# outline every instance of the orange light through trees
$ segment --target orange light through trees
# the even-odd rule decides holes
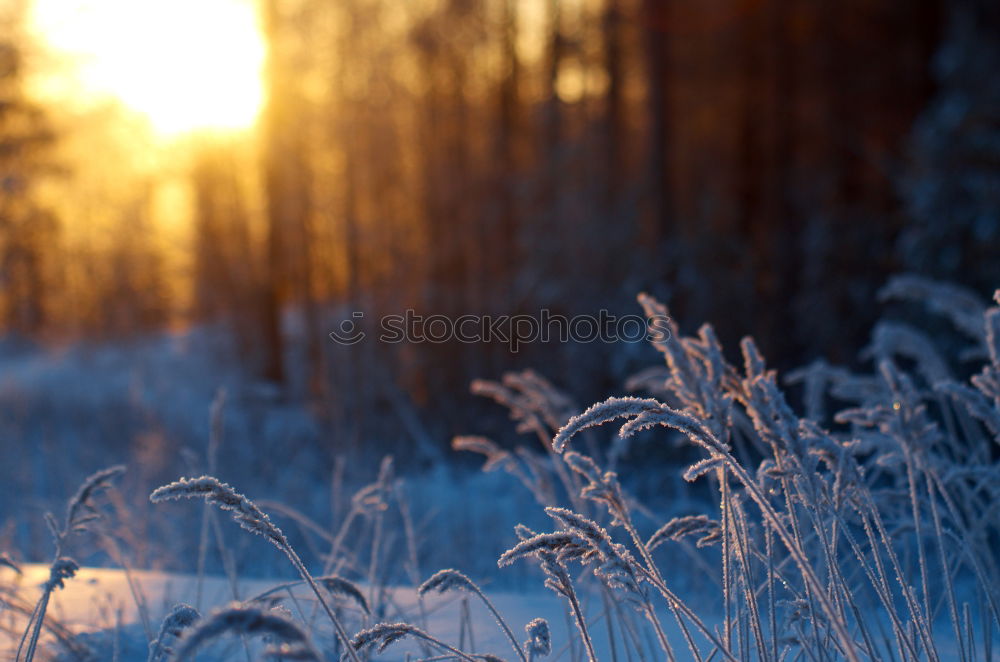
[[[155,131],[166,137],[201,129],[236,130],[252,126],[263,102],[261,72],[266,48],[256,20],[254,0],[33,0],[32,29],[58,58],[67,60],[69,71],[62,71],[47,84],[71,89],[73,93],[90,100],[116,96],[125,106],[148,117]]]

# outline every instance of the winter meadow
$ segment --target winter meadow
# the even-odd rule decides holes
[[[0,0],[0,659],[16,662],[369,662],[997,662],[1000,654],[1000,7],[984,0],[338,0]]]

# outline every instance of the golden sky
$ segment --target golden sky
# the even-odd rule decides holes
[[[119,100],[126,107],[147,117],[156,132],[166,137],[203,129],[239,130],[253,125],[262,104],[261,72],[266,47],[258,25],[254,0],[34,0],[30,26],[57,64],[41,83],[42,93],[55,98],[102,102],[110,98]]]

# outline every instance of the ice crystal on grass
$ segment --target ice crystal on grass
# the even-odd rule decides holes
[[[348,636],[338,616],[299,556],[289,543],[279,528],[273,524],[265,513],[251,501],[228,485],[211,476],[203,476],[199,478],[188,479],[184,478],[154,490],[149,498],[154,503],[185,498],[203,498],[207,502],[231,513],[233,518],[242,528],[268,539],[283,552],[313,592],[335,629],[338,637],[344,646],[348,646]],[[352,648],[348,647],[347,651],[353,662],[361,662]],[[388,472],[389,463],[384,462],[382,474]]]
[[[498,625],[511,644],[516,654],[523,660],[527,660],[526,656],[503,617],[481,589],[471,580],[459,571],[452,569],[444,569],[435,574],[418,587],[418,595],[422,596],[431,591],[435,591],[439,593],[444,593],[450,590],[462,590],[470,592],[479,598],[495,618]]]
[[[267,539],[283,550],[287,545],[287,541],[281,530],[251,501],[228,485],[211,476],[204,476],[197,478],[183,478],[154,490],[150,496],[150,501],[158,503],[170,500],[201,498],[225,511],[230,512],[233,519],[244,529]]]
[[[680,337],[671,321],[669,338],[653,338],[667,365],[634,382],[652,386],[658,398],[610,398],[569,419],[552,437],[552,447],[582,485],[570,499],[574,508],[548,507],[563,529],[542,535],[518,526],[519,542],[499,557],[501,567],[526,557],[538,560],[546,574],[546,585],[566,597],[576,594],[565,564],[580,561],[611,587],[626,588],[641,607],[653,587],[673,613],[694,660],[707,659],[687,630],[691,623],[713,645],[709,658],[778,660],[792,653],[812,659],[944,659],[935,636],[938,620],[951,623],[960,662],[976,660],[954,576],[975,580],[964,591],[984,612],[984,643],[1000,618],[1000,576],[991,545],[1000,531],[981,516],[1000,498],[996,480],[1000,470],[987,440],[1000,438],[1000,308],[987,309],[971,295],[933,282],[908,277],[895,280],[883,293],[890,298],[919,298],[977,342],[989,362],[967,385],[956,382],[949,362],[922,331],[888,322],[877,327],[865,356],[877,360],[876,374],[860,374],[818,362],[792,380],[806,384],[807,418],[796,414],[752,338],[741,341],[742,366],[729,365],[711,326],[704,325],[694,337]],[[619,438],[661,426],[679,431],[705,454],[682,472],[686,480],[702,479],[717,492],[717,513],[677,517],[661,525],[649,538],[640,537],[632,514],[638,507],[624,496],[615,471],[602,471],[593,451],[586,455],[566,449],[581,430],[620,420]],[[713,633],[676,594],[651,554],[667,540],[682,542],[693,537],[697,547],[716,546],[722,560],[705,563],[706,570],[717,566],[724,623]],[[628,543],[618,543],[583,504],[587,500],[606,505],[612,524],[628,533]],[[649,317],[665,317],[668,309],[644,294],[639,299]],[[832,418],[839,428],[825,429],[829,400],[854,404]],[[587,627],[570,602],[582,641],[589,644]],[[900,358],[913,363],[918,380],[895,362]],[[881,611],[882,619],[865,618],[873,601]],[[677,659],[668,641],[660,640],[667,659]],[[659,635],[655,613],[646,607],[647,619]],[[616,458],[614,444],[605,457]]]
[[[179,662],[192,659],[196,651],[215,639],[227,634],[254,636],[268,636],[280,641],[285,645],[271,648],[266,653],[269,657],[278,658],[284,656],[290,659],[322,661],[322,657],[314,648],[307,633],[298,625],[289,619],[272,612],[244,606],[235,603],[228,607],[215,611],[190,630],[181,640],[173,660]]]
[[[478,436],[461,436],[453,438],[452,449],[480,453],[487,459],[482,467],[483,471],[491,471],[512,461],[509,453],[487,438]]]
[[[54,559],[50,567],[49,579],[44,583],[42,594],[29,618],[28,623],[15,654],[15,660],[21,660],[22,650],[25,662],[32,662],[36,653],[51,594],[55,589],[64,587],[64,580],[72,578],[79,569],[75,560],[62,554],[71,534],[83,533],[102,517],[95,500],[100,493],[110,488],[113,480],[125,471],[125,467],[118,465],[94,473],[86,478],[72,498],[68,502],[64,521],[61,525],[51,513],[45,513],[45,521],[52,535],[55,549]]]
[[[93,499],[100,492],[110,488],[113,480],[125,472],[126,468],[120,464],[94,473],[85,479],[75,494],[68,503],[64,527],[64,532],[85,530],[86,524],[97,519],[101,516],[94,506]]]
[[[528,638],[523,647],[533,656],[546,656],[550,654],[552,649],[550,629],[547,621],[542,618],[536,618],[526,624],[524,628]]]
[[[959,330],[973,338],[981,338],[983,331],[982,321],[986,306],[976,294],[954,284],[940,282],[914,275],[905,274],[893,277],[879,292],[879,298],[884,301],[889,300],[906,300],[920,303],[933,312],[946,318]]]
[[[357,585],[350,581],[338,576],[327,576],[317,578],[317,581],[332,594],[347,597],[356,603],[366,615],[370,615],[371,611],[367,600]]]
[[[651,551],[668,540],[676,541],[689,536],[700,536],[697,542],[697,547],[703,547],[718,542],[721,535],[721,529],[719,523],[703,515],[675,517],[659,528],[649,539],[646,543],[646,547]]]
[[[13,570],[16,574],[21,575],[23,574],[18,564],[13,561],[10,556],[6,553],[0,553],[0,567],[7,567]]]
[[[439,593],[444,593],[451,590],[459,589],[473,591],[478,591],[478,589],[471,580],[459,571],[452,569],[445,569],[437,572],[418,587],[418,595],[424,595],[431,591],[435,591]]]
[[[159,662],[172,654],[173,650],[170,644],[182,635],[183,631],[195,623],[200,617],[200,613],[194,608],[186,604],[177,604],[163,620],[158,635],[149,645],[149,653],[148,662]]]
[[[55,560],[50,567],[50,575],[45,585],[45,590],[48,592],[58,588],[64,588],[64,580],[73,578],[80,568],[74,559],[67,557],[61,557]]]
[[[648,398],[628,397],[613,397],[590,407],[581,414],[570,419],[557,433],[552,442],[553,447],[557,452],[562,452],[572,437],[582,430],[621,418],[637,416],[649,410],[656,410],[662,405],[654,399]]]
[[[415,638],[432,645],[453,656],[468,662],[474,662],[475,658],[453,647],[430,635],[421,629],[407,623],[400,622],[398,623],[381,623],[359,632],[351,640],[352,649],[361,652],[374,651],[380,653],[384,652],[390,645],[406,637]]]

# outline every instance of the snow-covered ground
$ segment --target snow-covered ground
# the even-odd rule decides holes
[[[197,604],[200,591],[202,612],[206,613],[233,600],[233,588],[225,577],[206,577],[199,591],[197,576],[133,570],[129,578],[123,570],[84,568],[62,589],[53,593],[46,620],[74,634],[92,633],[79,639],[94,649],[96,660],[110,659],[116,638],[121,662],[145,661],[147,636],[138,604],[144,603],[150,628],[157,631],[161,618],[177,603]],[[387,611],[377,619],[389,622],[406,621],[423,626],[434,636],[471,652],[491,653],[509,660],[517,657],[485,606],[463,592],[426,596],[422,617],[415,590],[410,587],[393,587],[383,599]],[[524,637],[523,626],[536,617],[546,618],[551,628],[553,649],[550,660],[570,660],[579,656],[569,648],[568,617],[565,602],[549,591],[530,592],[488,591],[491,600],[519,637]],[[5,587],[6,602],[33,606],[48,575],[48,567],[35,563],[24,567],[21,577],[8,568],[0,568],[0,586]],[[12,659],[24,622],[9,606],[0,613],[0,658]],[[317,625],[315,631],[328,638],[329,634],[308,593],[299,587],[293,591],[295,598],[283,601],[295,618]],[[599,596],[583,597],[597,652],[608,651],[607,629],[603,622],[604,607]],[[240,581],[236,592],[244,600],[281,583],[277,581]],[[405,660],[407,651],[420,651],[416,645],[405,641],[392,646],[378,659]],[[361,621],[361,612],[344,604],[355,630],[373,621]],[[244,651],[231,645],[218,651],[223,659],[241,659]],[[677,646],[683,649],[681,633],[667,626],[667,633],[676,636]],[[51,649],[56,652],[62,648],[55,643]],[[669,626],[666,613],[663,622]]]

